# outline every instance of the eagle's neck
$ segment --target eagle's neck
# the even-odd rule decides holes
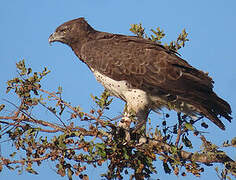
[[[90,41],[94,41],[92,40],[96,39],[96,37],[99,32],[94,30],[89,32],[88,33],[88,34],[82,38],[78,38],[78,40],[68,45],[72,48],[72,49],[78,58],[83,62],[85,62],[85,61],[81,54],[81,50],[84,45]]]
[[[79,53],[81,49],[82,45],[81,43],[78,43],[74,44],[70,45],[70,46],[76,55],[77,56],[80,58],[80,53]]]

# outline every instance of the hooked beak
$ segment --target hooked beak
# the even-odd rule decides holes
[[[65,34],[61,32],[56,31],[50,35],[48,40],[50,45],[51,45],[51,43],[55,42],[59,42],[64,44],[68,44],[68,40],[66,39]]]
[[[64,34],[62,34],[59,32],[54,32],[54,33],[50,35],[48,40],[50,45],[51,45],[52,42],[57,42],[55,41],[64,43],[64,39],[65,41],[64,37],[65,39]]]
[[[56,41],[55,34],[56,33],[54,33],[50,35],[48,40],[50,45],[51,45],[51,43]]]

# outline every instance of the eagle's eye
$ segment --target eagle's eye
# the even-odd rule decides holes
[[[69,29],[68,27],[63,27],[65,28],[61,28],[60,31],[61,32],[65,34]]]
[[[67,29],[65,28],[66,29],[61,29],[61,32],[66,33]]]

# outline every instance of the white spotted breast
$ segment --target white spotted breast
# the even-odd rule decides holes
[[[117,81],[110,78],[102,74],[95,70],[91,69],[92,70],[97,81],[101,83],[111,94],[112,95],[122,99],[122,100],[126,101],[129,108],[134,110],[137,111],[146,107],[150,104],[150,101],[146,92],[142,90],[138,89],[130,88],[128,83],[125,80],[121,81]]]

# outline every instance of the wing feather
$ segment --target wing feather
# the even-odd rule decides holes
[[[230,105],[219,97],[212,91],[214,81],[205,73],[196,69],[190,65],[188,63],[173,52],[162,46],[151,41],[135,37],[111,34],[102,39],[100,34],[99,38],[84,44],[80,52],[85,59],[88,66],[97,70],[101,73],[117,81],[125,80],[129,83],[131,87],[141,89],[151,94],[158,92],[162,92],[169,94],[197,107],[202,113],[222,129],[224,129],[224,125],[222,123],[217,117],[218,114],[223,116],[230,121],[231,117],[227,115],[231,113]]]

